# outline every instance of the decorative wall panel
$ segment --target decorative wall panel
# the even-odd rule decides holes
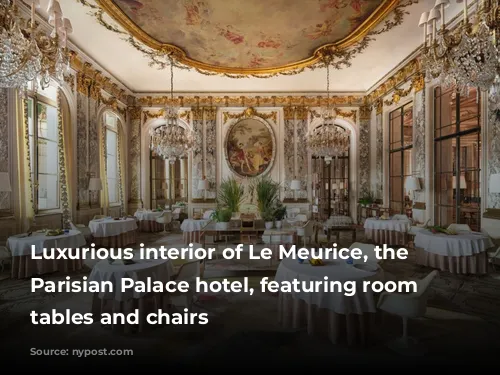
[[[95,176],[99,176],[100,171],[99,168],[99,124],[100,120],[97,115],[99,105],[97,101],[91,98],[89,100],[89,141],[89,170],[91,173],[95,173]]]
[[[79,92],[77,94],[77,137],[76,141],[77,147],[77,162],[78,184],[77,190],[78,192],[78,207],[80,207],[87,204],[89,199],[87,188],[88,188],[88,177],[86,173],[88,169],[88,151],[87,147],[88,131],[87,133],[88,125],[87,121],[88,111],[88,98],[83,94]]]
[[[424,182],[426,161],[425,154],[425,90],[421,90],[416,92],[414,98],[413,117],[413,145],[415,176],[419,178],[422,190],[413,193],[415,194],[414,202],[425,202],[425,180]]]
[[[284,110],[285,119],[284,120],[284,138],[287,142],[284,148],[284,199],[290,199],[294,198],[294,192],[290,188],[290,183],[295,177],[295,123],[294,112],[293,108],[285,107]]]
[[[191,181],[192,187],[192,199],[203,199],[203,191],[198,190],[198,185],[199,181],[203,179],[204,175],[204,171],[203,144],[204,133],[203,128],[203,108],[192,108],[192,122],[194,143],[192,151],[192,177]]]
[[[369,139],[370,117],[370,111],[367,109],[361,111],[359,126],[359,195],[360,197],[369,193],[370,191],[370,144]]]
[[[135,205],[140,204],[141,200],[140,163],[141,137],[141,109],[137,107],[133,107],[129,109],[128,114],[130,131],[129,136],[129,179],[130,185],[129,198],[129,202]],[[132,210],[138,207],[131,207]]]
[[[375,136],[376,137],[375,144],[376,161],[375,182],[375,189],[374,193],[377,199],[383,199],[383,122],[382,113],[377,113],[376,117]]]
[[[308,151],[306,146],[307,138],[307,119],[303,118],[303,114],[296,112],[295,132],[296,138],[295,142],[296,148],[296,175],[297,179],[301,181],[301,190],[295,193],[298,199],[307,199],[307,190],[308,168]],[[286,147],[286,142],[287,142],[285,137],[285,149]]]
[[[216,185],[217,156],[216,151],[216,144],[217,140],[216,135],[216,116],[217,110],[215,106],[210,108],[205,108],[205,171],[205,177],[209,182],[210,186],[210,190],[205,192],[207,199],[212,199],[216,197],[215,187]]]
[[[488,151],[487,170],[488,179],[487,184],[489,184],[489,177],[493,174],[500,173],[500,93],[492,90],[489,97],[488,126],[488,130],[486,135]],[[490,194],[488,191],[487,204],[487,208],[491,208],[500,209],[500,194]]]
[[[9,136],[7,108],[8,106],[8,93],[7,89],[0,89],[0,134],[2,135],[0,138],[0,172],[9,172]],[[6,209],[10,209],[11,197],[11,193],[7,192],[0,192],[0,209],[4,210]]]

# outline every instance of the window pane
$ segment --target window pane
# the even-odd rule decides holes
[[[108,112],[106,112],[104,116],[105,116],[105,124],[109,127],[115,129],[117,129],[117,118],[115,115]]]
[[[54,107],[39,102],[37,106],[38,116],[38,137],[52,140],[57,142],[57,109]]]
[[[38,142],[38,172],[45,174],[52,174],[57,175],[59,170],[58,161],[58,145],[56,142],[39,139]]]
[[[478,92],[476,88],[471,88],[468,96],[460,96],[460,131],[469,130],[480,126],[479,121],[479,97]]]
[[[405,147],[412,145],[413,141],[413,109],[412,105],[409,105],[404,107],[403,124],[403,142]]]
[[[38,93],[39,94],[53,101],[56,101],[57,99],[57,94],[58,90],[57,87],[53,86],[48,86],[47,88],[43,89],[42,89],[41,85],[38,85],[37,91]]]
[[[33,110],[34,102],[32,98],[28,98],[27,104],[28,110],[28,126],[29,134],[32,135],[33,135],[34,127],[33,128],[34,120],[34,114]]]
[[[59,187],[57,175],[53,175],[39,174],[38,177],[39,186],[38,191],[38,207],[40,210],[47,209],[53,209],[58,208]]]
[[[118,202],[117,185],[116,181],[117,180],[108,178],[108,193],[109,201],[110,203],[114,203]]]

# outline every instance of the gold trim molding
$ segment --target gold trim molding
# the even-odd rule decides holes
[[[259,113],[254,107],[249,107],[240,113],[223,112],[223,124],[226,124],[228,120],[233,119],[239,119],[255,117],[259,117],[265,120],[272,119],[277,124],[277,112],[265,113]]]
[[[348,118],[352,119],[353,122],[356,123],[357,117],[357,110],[346,111],[339,109],[335,108],[337,115],[344,118]],[[310,110],[309,113],[310,113],[312,117],[316,118],[321,117],[321,114],[314,110]]]
[[[167,96],[147,96],[137,98],[137,104],[142,106],[149,107],[171,105],[175,105],[180,107],[195,106],[238,107],[268,107],[291,106],[322,107],[327,105],[327,96],[191,96],[187,97],[181,96],[176,97],[173,101]],[[332,106],[360,106],[364,104],[365,100],[365,96],[355,96],[336,96],[330,97],[329,104]]]
[[[151,111],[143,111],[143,121],[145,122],[149,120],[150,119],[155,119],[163,117],[165,114],[165,109],[159,109],[161,110],[155,112]],[[183,119],[184,120],[189,121],[189,117],[191,113],[191,111],[184,111],[179,113],[179,118]]]
[[[298,62],[270,68],[237,68],[216,66],[191,59],[184,50],[174,45],[160,42],[148,34],[138,26],[111,0],[96,0],[97,4],[134,38],[141,43],[155,51],[157,55],[174,56],[175,60],[181,64],[202,71],[235,75],[248,75],[275,74],[283,72],[303,69],[322,62],[326,56],[333,58],[348,58],[350,54],[346,50],[363,40],[389,13],[397,8],[412,4],[401,4],[400,0],[384,0],[381,4],[358,28],[345,38],[333,43],[326,44],[316,49],[311,56]],[[384,29],[389,29],[402,21],[403,12],[398,12],[395,16],[396,21],[389,25],[385,25]],[[115,28],[102,21],[102,14],[97,11],[94,16],[101,16],[99,22],[110,31],[121,32]],[[83,5],[91,6],[80,0]]]

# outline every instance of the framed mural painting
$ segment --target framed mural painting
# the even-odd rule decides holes
[[[226,160],[231,171],[240,177],[245,178],[254,178],[268,173],[271,169],[274,162],[276,151],[276,144],[274,132],[269,124],[263,120],[252,118],[246,118],[238,121],[230,126],[225,139],[224,149]]]

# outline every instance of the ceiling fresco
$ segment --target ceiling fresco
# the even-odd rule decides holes
[[[360,39],[381,21],[395,6],[398,0],[208,0],[98,0],[100,6],[135,37],[150,47],[159,50],[167,48],[175,48],[183,57],[183,62],[190,66],[217,71],[232,71],[245,70],[264,71],[310,65],[318,60],[322,47],[333,44],[340,48],[346,48]]]

